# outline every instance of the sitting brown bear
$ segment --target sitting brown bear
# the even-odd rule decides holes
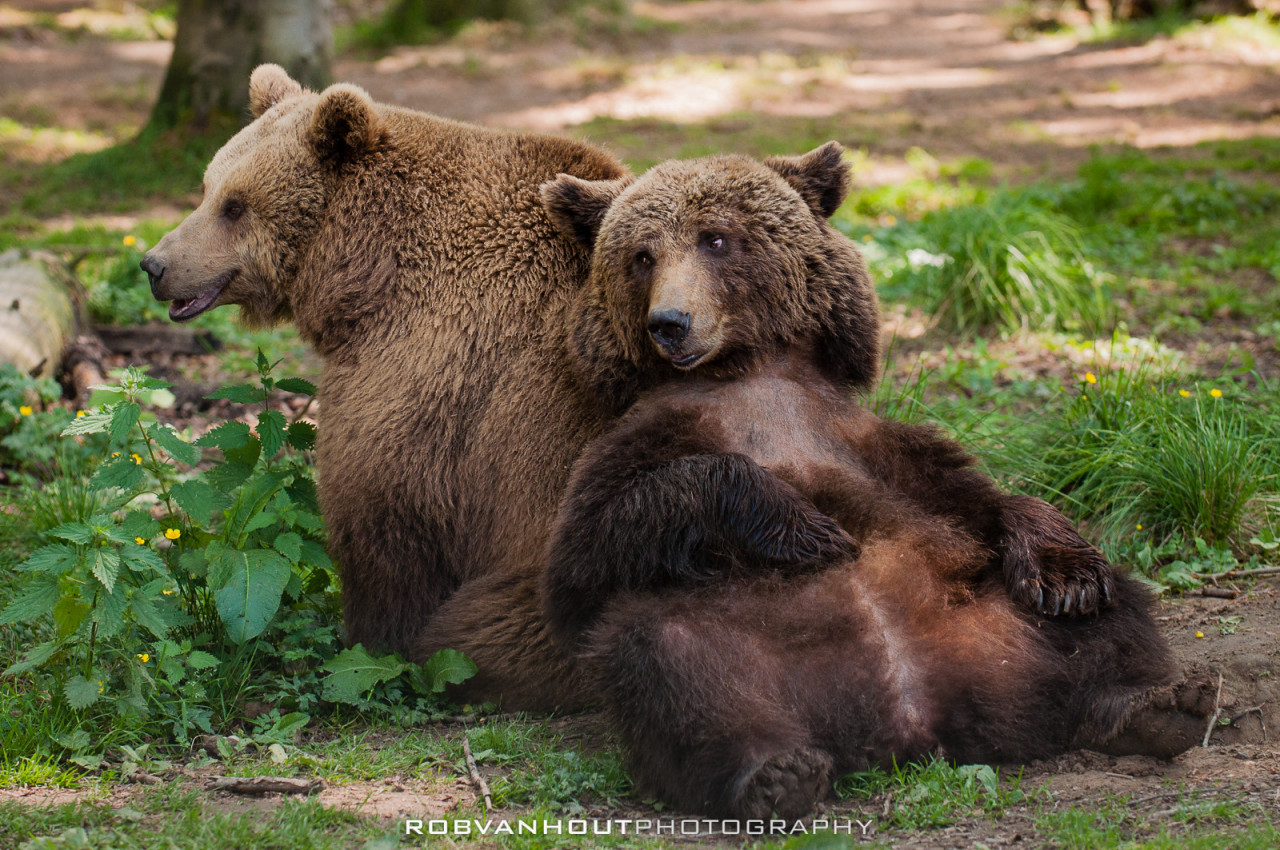
[[[847,384],[864,382],[878,332],[874,293],[857,250],[826,223],[850,184],[841,148],[833,142],[804,157],[756,162],[735,156],[663,164],[636,180],[585,181],[564,175],[543,187],[543,201],[559,225],[595,249],[589,285],[576,301],[572,345],[583,380],[618,405],[637,400],[611,431],[588,446],[575,466],[551,541],[545,584],[548,616],[561,638],[581,655],[624,741],[638,786],[680,807],[734,817],[798,816],[822,799],[834,774],[935,752],[963,761],[1022,761],[1085,745],[1169,756],[1191,745],[1201,724],[1176,706],[1154,707],[1177,677],[1140,585],[1111,571],[1061,514],[1042,500],[1003,494],[962,449],[932,428],[881,420],[852,400]],[[1045,619],[1010,598],[1045,563],[1054,574],[1102,577],[1048,603],[1052,609],[1098,609],[1096,616]]]

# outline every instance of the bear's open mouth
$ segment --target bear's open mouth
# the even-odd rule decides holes
[[[238,270],[232,270],[223,274],[208,288],[193,298],[187,299],[173,299],[169,309],[170,320],[182,322],[192,319],[211,308],[219,296],[238,274]]]

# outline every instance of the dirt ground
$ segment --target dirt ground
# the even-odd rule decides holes
[[[643,119],[717,127],[748,111],[779,121],[819,121],[850,146],[868,148],[872,163],[858,179],[878,183],[902,174],[901,154],[918,145],[937,157],[974,156],[990,159],[1002,175],[1069,174],[1094,144],[1126,143],[1143,148],[1255,136],[1280,136],[1280,47],[1194,37],[1124,46],[1082,44],[1070,35],[1011,40],[1002,0],[704,0],[635,4],[638,16],[676,26],[638,27],[584,41],[567,30],[526,37],[506,26],[484,26],[442,45],[397,48],[379,58],[344,56],[336,64],[334,77],[363,85],[377,99],[490,125],[568,133],[596,118]],[[1168,763],[1079,752],[1027,768],[1023,787],[1046,786],[1060,808],[1130,794],[1133,809],[1158,823],[1180,792],[1280,809],[1280,600],[1274,579],[1259,581],[1234,600],[1193,596],[1160,602],[1158,617],[1187,668],[1221,677],[1222,725],[1215,725],[1206,748],[1196,748]],[[141,124],[160,84],[169,51],[166,41],[60,37],[31,24],[31,13],[67,12],[85,4],[52,0],[0,0],[0,115],[33,127],[53,125],[78,132],[53,144],[61,152],[107,146]],[[388,818],[428,816],[475,800],[469,786],[399,777],[385,783],[327,789],[321,799]],[[906,838],[903,846],[940,847],[1013,844],[1030,835],[1031,813],[1013,811],[997,822],[978,820]],[[82,793],[47,789],[0,790],[0,798],[59,803]],[[855,809],[833,803],[832,808],[879,818],[893,803],[879,800]],[[123,799],[146,790],[125,786],[112,794]]]

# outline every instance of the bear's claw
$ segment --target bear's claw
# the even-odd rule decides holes
[[[1027,497],[1015,497],[1007,512],[1005,537],[1003,543],[1003,570],[1010,593],[1015,602],[1047,616],[1076,616],[1096,613],[1104,605],[1110,602],[1113,590],[1113,569],[1097,549],[1081,538],[1065,517],[1045,502]]]

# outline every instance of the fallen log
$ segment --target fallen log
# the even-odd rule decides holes
[[[52,375],[57,372],[63,352],[75,334],[83,300],[83,290],[65,265],[52,254],[11,249],[0,255],[0,363],[11,363],[20,370],[34,376]]]

